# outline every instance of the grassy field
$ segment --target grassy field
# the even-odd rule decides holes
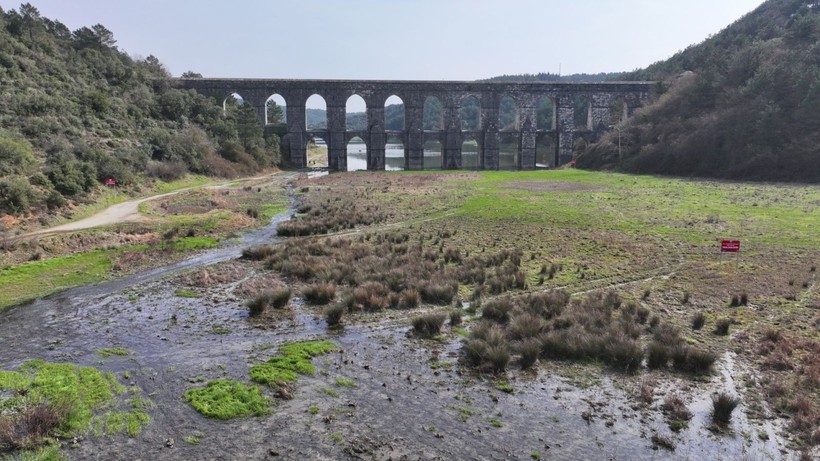
[[[279,228],[287,235],[337,233],[338,238],[297,240],[269,253],[256,252],[267,268],[278,271],[306,294],[337,286],[341,304],[326,309],[328,322],[356,321],[357,312],[428,305],[446,305],[469,299],[481,319],[499,324],[492,327],[469,318],[466,324],[471,333],[465,357],[484,368],[500,372],[516,363],[528,368],[540,353],[542,360],[560,357],[597,361],[632,370],[649,353],[653,368],[695,375],[711,370],[713,361],[731,351],[756,373],[745,377],[744,401],[754,418],[769,408],[792,415],[790,426],[796,445],[820,443],[820,400],[816,390],[820,380],[820,292],[817,288],[816,266],[820,257],[820,187],[812,185],[764,184],[691,180],[567,170],[523,172],[416,172],[339,174],[300,182],[302,207],[293,222]],[[414,318],[414,330],[434,336],[444,319],[441,315]],[[720,257],[719,240],[740,239],[742,253]],[[538,297],[563,289],[574,300],[570,303]]]
[[[267,223],[273,215],[286,210],[286,201],[281,186],[284,180],[267,178],[251,185],[238,183],[233,187],[210,189],[192,189],[158,200],[142,203],[139,207],[140,213],[149,219],[138,223],[126,223],[23,241],[7,246],[0,258],[0,309],[44,296],[71,287],[95,283],[127,273],[172,261],[192,252],[214,247],[221,239],[238,231]],[[157,183],[153,192],[166,192],[205,184],[208,179],[200,176],[191,176],[171,183]],[[78,215],[90,215],[92,211],[101,211],[104,207],[128,199],[124,194],[107,190],[99,204],[85,208]]]

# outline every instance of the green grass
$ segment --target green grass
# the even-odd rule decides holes
[[[207,236],[201,237],[186,237],[175,239],[169,242],[163,242],[160,246],[161,249],[173,248],[176,251],[189,251],[213,248],[219,243],[219,239]]]
[[[184,289],[179,289],[174,292],[175,296],[186,298],[199,298],[200,296],[198,293],[192,290]]]
[[[222,420],[252,416],[262,416],[270,413],[270,399],[262,395],[258,387],[245,385],[232,380],[223,379],[209,382],[204,388],[197,388],[186,391],[185,398],[197,411],[207,417]]]
[[[312,358],[338,349],[336,345],[329,341],[307,341],[287,344],[281,347],[279,352],[283,355],[273,357],[266,362],[252,366],[250,370],[251,379],[256,382],[273,386],[298,380],[298,375],[314,375],[316,371],[315,367],[311,362]]]
[[[97,351],[100,356],[104,358],[110,357],[111,355],[124,356],[129,355],[130,351],[126,349],[122,348],[109,348],[105,349],[101,349]]]
[[[719,236],[735,236],[751,243],[769,244],[788,240],[797,245],[817,248],[820,244],[820,236],[816,231],[817,204],[820,199],[820,189],[812,186],[733,183],[638,176],[567,169],[547,171],[515,172],[489,171],[481,172],[481,180],[463,182],[470,197],[457,209],[460,215],[492,221],[511,221],[535,224],[549,222],[551,227],[573,228],[584,227],[640,233],[649,232],[662,235],[671,235],[690,242],[707,243]],[[524,190],[514,186],[520,182],[547,187],[544,191]]]
[[[44,260],[29,262],[0,270],[0,309],[36,299],[72,287],[98,283],[111,277],[114,257],[125,251],[148,251],[151,246],[142,244],[114,249],[102,249]],[[218,239],[211,237],[185,237],[169,242],[163,242],[159,247],[163,249],[171,248],[176,251],[181,252],[211,248],[220,243]]]
[[[202,442],[201,441],[205,436],[205,434],[199,431],[196,431],[190,435],[184,437],[184,440],[188,443],[192,445],[198,445]]]
[[[118,250],[96,250],[94,251],[27,263],[0,271],[0,308],[9,306],[44,296],[74,286],[96,283],[105,279],[111,271],[112,263],[112,257]]]
[[[188,175],[176,180],[168,182],[161,181],[157,181],[152,189],[153,192],[157,194],[162,194],[187,188],[201,186],[209,183],[213,180],[207,177],[199,175]]]
[[[287,211],[288,207],[286,201],[280,201],[282,202],[265,203],[259,206],[259,213],[260,219],[269,220],[274,216],[283,212]]]
[[[342,378],[340,377],[341,378],[336,378],[335,383],[336,386],[341,387],[353,388],[357,387],[357,385],[355,381],[351,379]]]
[[[132,399],[131,408],[119,409],[119,400],[115,397],[126,392],[125,387],[121,385],[111,373],[103,373],[91,367],[83,367],[66,363],[50,363],[34,359],[20,366],[18,371],[0,371],[0,390],[13,391],[18,394],[25,395],[25,401],[15,403],[22,405],[44,403],[50,403],[65,408],[65,416],[54,434],[63,437],[72,437],[84,434],[94,427],[94,434],[107,435],[123,432],[134,438],[151,419],[144,410],[152,404],[144,399],[139,399],[139,405],[134,404]],[[13,403],[6,401],[6,405]]]

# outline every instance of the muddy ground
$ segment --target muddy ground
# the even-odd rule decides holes
[[[154,403],[151,423],[134,439],[123,436],[88,438],[64,452],[72,459],[366,459],[370,460],[461,459],[789,459],[798,456],[782,436],[785,419],[774,417],[749,421],[744,403],[736,411],[729,431],[713,431],[709,418],[712,392],[723,390],[743,394],[743,383],[738,379],[749,371],[730,348],[723,353],[711,378],[700,380],[666,374],[660,377],[652,404],[643,404],[637,396],[647,372],[637,377],[609,371],[597,365],[545,361],[534,371],[508,373],[512,392],[498,390],[496,377],[477,374],[457,364],[462,337],[449,329],[439,339],[421,340],[409,334],[408,313],[394,312],[364,315],[340,329],[329,329],[318,310],[295,298],[290,316],[261,323],[247,317],[247,290],[257,279],[276,277],[237,257],[242,248],[264,241],[280,242],[274,236],[276,223],[287,217],[284,213],[269,226],[183,262],[103,284],[70,290],[0,314],[0,365],[9,370],[31,359],[76,363],[114,372],[124,384],[139,386]],[[277,399],[271,415],[230,421],[208,420],[183,400],[184,391],[213,379],[227,377],[248,383],[248,368],[276,354],[278,346],[288,341],[327,338],[339,344],[340,351],[313,359],[319,371],[314,377],[300,377],[291,400]],[[680,393],[694,416],[686,430],[673,434],[659,408],[666,395]],[[102,358],[96,351],[114,347],[128,349],[129,355]],[[337,385],[337,377],[353,380],[355,387]],[[194,291],[197,297],[179,296],[180,290]],[[658,439],[671,442],[669,447],[659,447]]]

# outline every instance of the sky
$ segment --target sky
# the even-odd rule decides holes
[[[760,5],[762,0],[332,0],[28,0],[47,18],[59,20],[72,30],[100,23],[113,32],[119,48],[134,57],[156,56],[175,77],[189,70],[211,77],[260,78],[432,80],[473,80],[508,74],[548,72],[566,74],[627,71],[648,66],[714,34]],[[18,8],[20,1],[0,0],[3,10]]]

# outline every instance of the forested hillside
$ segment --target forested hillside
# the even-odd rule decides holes
[[[621,135],[623,160],[620,169],[638,172],[761,180],[820,181],[820,0],[769,0],[752,12],[704,42],[690,47],[667,60],[622,76],[626,80],[656,80],[661,82],[656,103],[640,111],[622,126]],[[618,168],[617,131],[591,145],[578,158],[578,166],[592,168]]]
[[[36,8],[24,3],[18,10],[0,11],[0,213],[23,215],[33,211],[55,210],[98,189],[105,178],[114,177],[124,189],[151,177],[174,179],[188,172],[225,176],[250,173],[279,162],[278,138],[266,139],[253,109],[228,100],[228,111],[223,113],[222,102],[209,99],[194,92],[174,89],[154,79],[170,76],[154,56],[136,59],[117,49],[113,33],[100,24],[71,31],[62,23],[41,16]]]

